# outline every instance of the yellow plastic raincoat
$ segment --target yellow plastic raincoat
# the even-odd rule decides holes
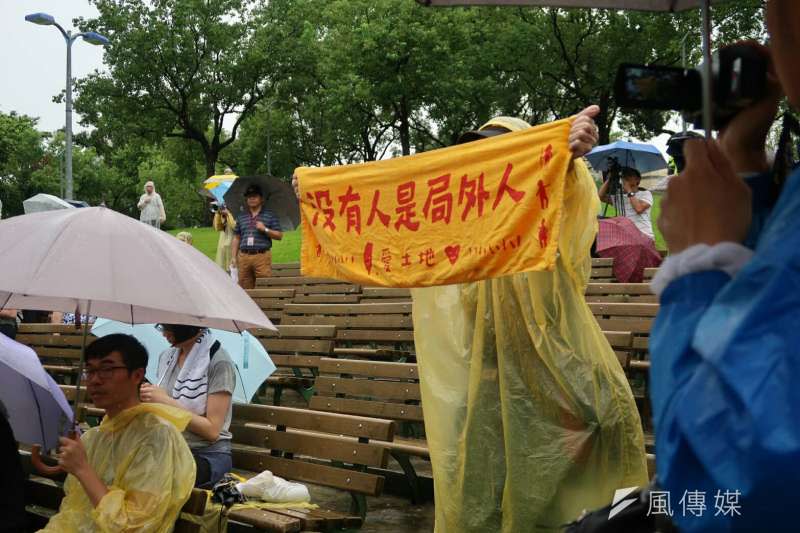
[[[82,439],[90,464],[110,490],[94,509],[77,478],[69,474],[64,485],[65,495],[58,513],[52,517],[43,532],[73,533],[171,532],[181,508],[191,493],[195,478],[195,466],[193,457],[181,433],[192,417],[187,411],[160,404],[141,404],[120,413],[112,419],[105,417],[100,425],[83,434]]]
[[[422,400],[436,492],[436,531],[440,533],[553,531],[576,518],[581,511],[610,504],[615,489],[646,484],[647,474],[643,434],[636,405],[622,368],[583,298],[591,267],[589,251],[597,230],[598,199],[595,186],[584,163],[577,159],[567,180],[557,263],[553,272],[531,272],[473,283],[412,290],[415,343],[420,370]]]

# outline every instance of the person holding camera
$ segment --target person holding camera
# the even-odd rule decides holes
[[[650,214],[653,203],[653,196],[650,191],[640,188],[641,174],[637,169],[630,167],[622,167],[620,171],[622,189],[625,200],[622,211],[619,215],[624,216],[633,222],[637,229],[651,240],[655,240]],[[608,204],[614,205],[613,200],[609,194],[611,177],[603,183],[598,192],[601,201]]]
[[[769,49],[752,44],[772,60],[764,97],[732,118],[717,140],[689,140],[685,144],[686,169],[669,182],[658,223],[672,254],[663,264],[652,285],[661,305],[650,336],[651,366],[651,399],[655,422],[657,475],[660,485],[678,498],[690,491],[706,494],[709,511],[701,516],[673,514],[681,531],[795,531],[797,518],[792,487],[800,482],[800,426],[796,423],[800,405],[800,391],[795,381],[800,374],[799,329],[800,299],[800,170],[793,171],[780,187],[770,175],[764,146],[783,90],[793,108],[800,108],[800,63],[795,55],[800,47],[800,1],[770,0],[766,5],[766,20],[771,39]],[[771,194],[762,194],[759,183],[772,187]]]
[[[220,232],[218,242],[215,260],[216,263],[227,272],[230,272],[231,258],[231,242],[232,242],[236,225],[236,220],[224,204],[220,204],[215,211],[213,221],[213,226],[214,230]]]

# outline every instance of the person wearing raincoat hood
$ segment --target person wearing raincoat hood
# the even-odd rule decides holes
[[[100,425],[89,430],[76,440],[62,438],[58,454],[59,464],[68,474],[64,486],[65,495],[58,511],[41,531],[54,533],[125,532],[171,532],[182,507],[191,493],[195,477],[194,459],[181,433],[192,417],[186,412],[166,405],[140,403],[138,396],[139,386],[143,379],[148,357],[145,349],[132,335],[114,334],[97,339],[86,348],[87,365],[84,374],[88,392],[95,406],[107,410]]]
[[[800,371],[800,171],[796,169],[783,181],[779,172],[770,172],[764,147],[783,91],[794,109],[800,109],[800,3],[795,0],[771,0],[766,3],[766,21],[770,36],[769,48],[755,46],[774,62],[763,99],[734,117],[716,140],[689,140],[684,147],[686,169],[669,182],[658,224],[671,252],[651,285],[660,298],[660,309],[651,333],[651,399],[655,427],[657,480],[676,500],[688,492],[704,495],[708,511],[700,516],[675,512],[673,517],[681,531],[798,531],[795,489],[800,483],[800,387],[796,386]]]
[[[530,272],[472,283],[412,290],[415,343],[420,370],[422,401],[436,490],[436,532],[551,531],[576,518],[582,510],[610,503],[616,489],[645,484],[647,479],[643,432],[633,396],[624,372],[583,298],[591,268],[590,248],[597,232],[598,201],[595,184],[581,158],[597,140],[593,117],[600,110],[593,105],[574,118],[570,136],[573,170],[566,181],[558,259],[554,271]],[[458,140],[462,143],[531,127],[519,118],[498,117]]]
[[[147,181],[144,187],[144,192],[141,196],[137,206],[140,210],[140,221],[150,224],[158,229],[166,220],[166,216],[162,198],[155,190],[153,181]]]
[[[558,260],[553,272],[531,272],[477,282],[412,290],[414,333],[427,438],[433,470],[436,505],[435,530],[440,533],[552,531],[575,519],[584,510],[610,503],[616,489],[646,484],[647,474],[643,432],[631,389],[619,363],[583,298],[591,267],[590,249],[598,228],[596,217],[599,208],[596,187],[581,157],[597,143],[597,130],[593,120],[600,108],[591,105],[573,119],[568,143],[573,154],[571,181],[566,182]],[[476,131],[463,134],[460,143],[531,127],[526,121],[511,117],[496,117]]]

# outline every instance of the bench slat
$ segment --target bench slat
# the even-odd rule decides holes
[[[327,437],[325,434],[296,433],[289,431],[279,431],[259,425],[232,423],[230,432],[234,435],[234,443],[245,444],[307,456],[381,468],[385,467],[388,460],[387,449],[378,445],[353,441],[344,441]]]
[[[409,314],[413,311],[411,303],[388,303],[386,304],[355,304],[351,305],[343,304],[291,304],[286,306],[285,311],[288,314],[321,315],[347,315],[370,314]]]
[[[233,410],[233,418],[240,421],[271,425],[279,425],[293,428],[302,429],[388,441],[392,440],[394,433],[394,425],[391,421],[374,419],[356,416],[285,407],[234,403]]]
[[[392,403],[321,396],[313,396],[309,404],[309,408],[324,411],[353,414],[392,420],[423,421],[422,406]]]
[[[409,329],[413,327],[412,319],[410,315],[374,315],[352,316],[324,316],[302,315],[294,315],[284,314],[280,324],[291,325],[329,325],[336,326],[337,330],[342,329],[371,328],[390,328]]]
[[[324,376],[318,376],[315,381],[315,389],[322,395],[333,395],[342,394],[368,397],[372,399],[411,400],[420,400],[420,390],[418,384],[409,382],[368,379],[349,379]]]
[[[343,329],[336,332],[336,339],[345,341],[376,342],[384,341],[385,342],[414,342],[414,333],[410,330],[359,330]]]
[[[313,354],[331,354],[333,349],[333,341],[329,340],[295,339],[267,338],[258,339],[269,353],[290,353]]]
[[[380,362],[327,358],[321,358],[319,362],[319,369],[321,373],[331,373],[348,374],[364,376],[406,379],[418,379],[418,368],[416,364],[406,363]]]
[[[316,484],[377,497],[382,491],[384,480],[381,476],[319,464],[273,456],[267,451],[252,449],[244,449],[234,443],[232,450],[234,467],[255,472],[270,470],[274,475],[302,482]]]

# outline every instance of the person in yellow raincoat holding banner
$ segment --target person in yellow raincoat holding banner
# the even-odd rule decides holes
[[[436,497],[436,532],[444,533],[557,531],[584,511],[610,504],[616,489],[644,485],[647,479],[643,432],[631,389],[615,355],[583,298],[591,268],[590,249],[598,228],[596,217],[599,208],[596,187],[581,157],[598,141],[593,118],[600,110],[593,105],[571,120],[568,140],[569,150],[560,215],[549,228],[559,227],[554,267],[478,281],[413,289],[413,322],[427,439],[432,463]],[[357,262],[340,264],[326,270],[320,262],[326,254],[342,256],[332,231],[320,233],[317,261],[303,264],[304,271],[376,275],[376,269],[359,272]],[[531,128],[525,121],[500,116],[462,138],[467,141]],[[344,179],[339,169],[297,173],[311,177],[305,184],[305,196],[313,197],[309,189],[326,186],[334,180],[350,183],[356,174]],[[531,221],[528,235],[545,251],[550,233],[543,221]],[[535,202],[544,209],[557,200],[540,180]],[[376,162],[352,167],[367,179],[379,174]],[[476,225],[464,228],[475,246],[488,245]],[[397,176],[413,173],[397,159],[391,164]],[[432,168],[420,173],[438,176],[440,168]],[[477,153],[490,153],[488,145],[476,146]],[[310,225],[323,218],[311,212]],[[304,232],[317,236],[305,221]],[[460,272],[461,279],[472,277],[472,272]],[[511,217],[509,211],[494,216]],[[405,282],[401,277],[386,283]]]
[[[616,489],[644,485],[648,480],[642,427],[630,387],[616,357],[585,301],[584,294],[591,270],[590,248],[597,232],[598,201],[594,182],[581,158],[597,140],[593,117],[600,110],[592,105],[574,119],[569,138],[576,178],[566,183],[556,267],[553,271],[528,272],[477,282],[412,290],[415,343],[420,370],[423,411],[436,488],[436,532],[555,531],[578,516],[582,510],[609,505]],[[531,127],[520,119],[500,117],[461,137],[463,142]]]

